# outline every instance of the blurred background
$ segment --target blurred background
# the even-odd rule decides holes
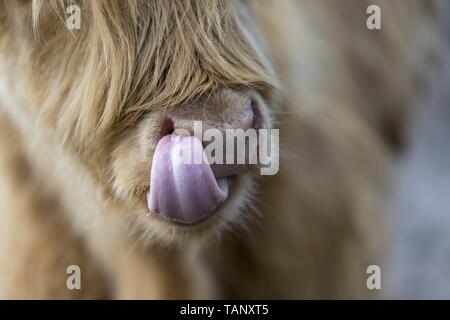
[[[450,299],[450,18],[450,1],[443,1],[440,13],[441,28],[446,42],[444,46],[444,58],[441,66],[437,69],[432,81],[430,92],[419,111],[410,131],[410,145],[397,163],[395,173],[395,186],[391,204],[391,223],[393,238],[393,246],[388,263],[388,277],[384,283],[393,297],[400,298],[433,299]]]

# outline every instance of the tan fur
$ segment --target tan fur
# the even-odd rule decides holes
[[[69,31],[64,26],[66,1],[0,1],[0,146],[1,192],[0,297],[51,298],[287,298],[376,297],[365,285],[367,265],[383,263],[382,255],[386,232],[382,222],[388,186],[387,176],[393,152],[403,141],[404,126],[417,98],[434,45],[431,1],[375,1],[382,6],[383,22],[382,31],[369,31],[365,26],[367,2],[354,0],[338,1],[188,1],[180,0],[162,1],[76,1],[83,9],[82,30]],[[165,114],[191,108],[198,117],[208,113],[231,119],[233,110],[225,107],[241,99],[254,98],[267,118],[272,118],[281,135],[281,161],[279,175],[259,178],[252,172],[239,178],[226,205],[205,223],[191,227],[176,226],[146,214],[145,195],[149,188],[151,158]],[[65,289],[65,269],[71,263],[83,267],[83,291],[75,292]],[[28,280],[33,275],[41,281]]]

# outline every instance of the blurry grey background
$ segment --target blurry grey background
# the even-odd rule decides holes
[[[444,1],[441,10],[441,26],[446,45],[444,49],[445,56],[432,81],[432,89],[420,110],[411,129],[411,144],[398,162],[395,172],[394,194],[391,205],[390,225],[392,229],[392,239],[393,246],[388,263],[384,289],[388,290],[388,296],[395,298],[438,299],[450,299],[450,44],[450,1]]]

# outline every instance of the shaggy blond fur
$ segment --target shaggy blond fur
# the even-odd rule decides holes
[[[381,31],[370,31],[365,27],[367,1],[255,1],[183,0],[159,1],[119,0],[73,1],[82,7],[82,30],[69,31],[64,25],[66,1],[0,1],[0,245],[0,297],[7,298],[297,298],[372,297],[378,294],[366,289],[366,267],[371,264],[381,265],[385,230],[382,222],[387,186],[386,176],[393,151],[402,144],[404,127],[421,87],[426,65],[433,57],[434,39],[431,1],[370,1],[381,4],[383,18]],[[222,211],[198,226],[182,227],[146,215],[145,194],[149,188],[151,159],[164,116],[188,105],[201,115],[218,113],[231,117],[231,111],[225,108],[242,96],[253,98],[282,134],[280,174],[272,177],[258,177],[250,173],[240,178]],[[82,291],[67,290],[65,269],[70,263],[82,266]]]

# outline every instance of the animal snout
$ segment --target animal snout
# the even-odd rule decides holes
[[[216,178],[219,178],[241,174],[247,170],[249,165],[256,164],[256,150],[258,142],[258,129],[264,128],[268,126],[264,111],[264,107],[259,100],[257,94],[253,93],[228,90],[222,90],[217,94],[195,103],[180,107],[164,116],[161,127],[161,137],[172,133],[182,136],[195,136],[201,140],[209,163]]]
[[[228,90],[224,90],[189,105],[179,107],[174,110],[163,115],[161,126],[161,137],[154,152],[151,171],[150,188],[147,199],[149,211],[157,213],[170,220],[185,224],[190,224],[198,222],[211,215],[229,196],[229,190],[233,181],[232,176],[236,176],[245,172],[250,164],[255,164],[256,147],[258,143],[256,131],[258,126],[263,125],[262,113],[257,106],[255,98],[252,94]]]

